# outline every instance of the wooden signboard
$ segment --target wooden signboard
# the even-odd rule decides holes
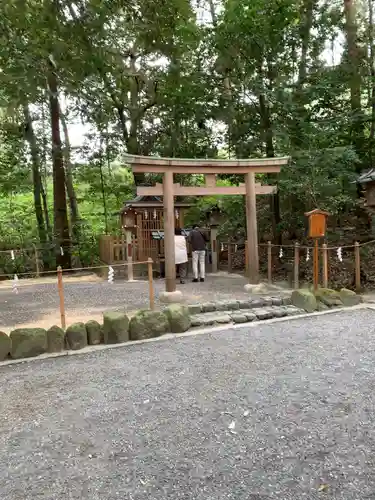
[[[326,223],[329,213],[317,209],[312,211],[304,214],[308,217],[309,225],[309,238],[321,238],[325,236],[326,232]]]
[[[316,209],[304,214],[308,217],[309,225],[309,237],[315,240],[314,244],[313,261],[313,274],[314,290],[316,291],[318,287],[319,277],[319,254],[318,239],[325,237],[326,233],[326,223],[329,213],[318,209]]]

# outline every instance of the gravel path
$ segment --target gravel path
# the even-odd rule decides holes
[[[81,314],[84,317],[91,314],[101,314],[107,310],[131,311],[137,309],[148,307],[149,296],[148,281],[129,282],[125,281],[117,281],[112,284],[105,282],[91,282],[69,283],[64,286],[65,298],[65,305],[67,318]],[[0,330],[22,324],[40,321],[44,318],[56,317],[56,321],[59,321],[59,299],[56,284],[47,284],[20,286],[18,294],[13,293],[11,289],[0,289]],[[179,289],[183,291],[186,302],[190,303],[248,297],[244,292],[243,288],[245,281],[244,277],[225,276],[209,276],[205,283],[194,283],[190,281],[183,285],[178,285]],[[160,292],[166,288],[163,280],[155,280],[154,284],[155,288],[156,302]]]
[[[0,452],[0,498],[7,500],[60,500],[64,499],[105,500],[193,500],[330,499],[351,500],[375,498],[375,344],[373,340],[374,311],[359,310],[329,315],[221,332],[114,349],[86,355],[54,359],[0,368],[1,401]]]

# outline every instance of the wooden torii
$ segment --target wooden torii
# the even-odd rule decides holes
[[[137,195],[148,195],[163,196],[164,212],[164,231],[166,292],[176,292],[176,279],[174,245],[175,216],[174,211],[174,196],[244,195],[246,199],[247,239],[249,262],[249,282],[255,284],[259,282],[259,266],[258,243],[256,209],[256,194],[272,194],[277,188],[273,186],[263,186],[255,181],[255,173],[279,173],[282,166],[288,164],[290,157],[255,159],[225,160],[201,159],[165,158],[142,156],[129,156],[128,160],[134,173],[154,173],[163,174],[163,184],[157,184],[152,187],[137,187]],[[203,174],[205,178],[205,186],[183,186],[174,183],[174,174]],[[239,186],[216,186],[216,178],[217,174],[243,174],[245,178],[245,183]]]

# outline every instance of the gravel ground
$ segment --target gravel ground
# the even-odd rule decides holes
[[[53,359],[0,368],[1,401],[0,452],[0,497],[5,500],[66,499],[108,500],[189,499],[196,500],[335,499],[350,500],[375,499],[375,344],[373,340],[374,310],[358,310],[239,329],[225,329],[221,332],[120,348],[92,354]]]
[[[84,316],[93,313],[101,313],[107,310],[124,310],[128,311],[148,307],[149,296],[148,281],[129,282],[125,281],[117,281],[112,284],[105,282],[98,282],[69,283],[64,286],[66,315],[69,321],[69,316],[75,316],[80,313]],[[13,293],[11,289],[0,289],[0,329],[37,321],[54,314],[59,321],[59,299],[56,284],[47,283],[38,285],[20,286],[18,294]],[[194,303],[201,301],[220,300],[246,297],[243,287],[246,282],[244,278],[239,276],[229,276],[225,274],[221,276],[209,276],[204,283],[192,283],[191,280],[184,285],[177,286],[183,292],[187,303]],[[155,293],[157,303],[159,293],[165,289],[164,280],[155,280]]]

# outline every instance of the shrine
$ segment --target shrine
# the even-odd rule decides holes
[[[255,173],[279,173],[282,165],[287,165],[290,157],[247,159],[233,160],[166,158],[139,156],[130,156],[126,159],[131,166],[133,173],[146,173],[163,174],[163,183],[152,186],[137,186],[137,196],[159,196],[163,198],[164,226],[164,250],[165,258],[166,290],[162,298],[167,301],[179,300],[180,292],[176,290],[176,275],[174,249],[175,211],[175,197],[180,196],[244,195],[246,203],[247,231],[247,249],[249,258],[248,277],[250,284],[257,284],[259,280],[259,266],[258,243],[256,208],[256,194],[271,194],[276,191],[274,186],[262,185],[255,182]],[[174,182],[174,174],[203,174],[205,178],[205,186],[184,186]],[[245,183],[238,186],[217,186],[216,177],[221,174],[231,174],[244,175]]]

